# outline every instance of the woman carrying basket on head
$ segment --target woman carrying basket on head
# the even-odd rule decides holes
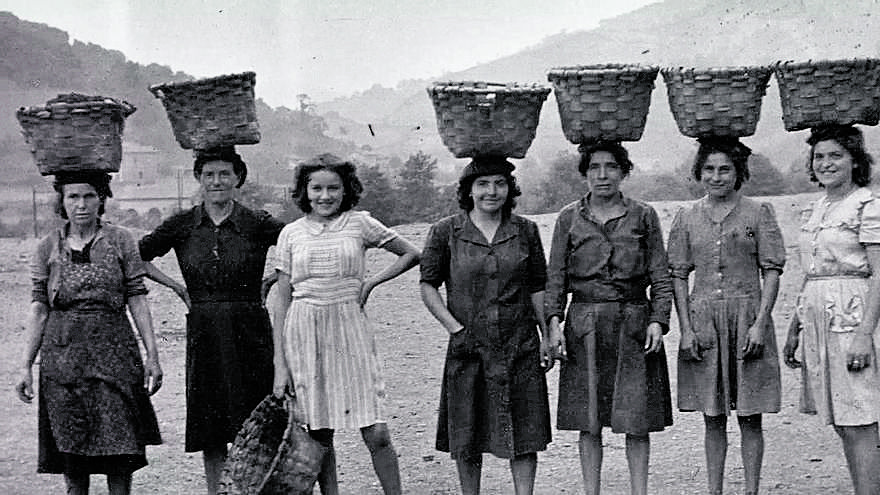
[[[681,335],[678,363],[678,404],[681,411],[703,411],[705,426],[705,452],[710,495],[722,494],[724,467],[727,450],[727,416],[735,409],[742,437],[742,456],[747,494],[758,494],[764,446],[761,414],[779,412],[781,391],[778,353],[771,313],[777,296],[780,275],[785,261],[784,243],[771,206],[742,196],[738,190],[749,175],[747,161],[751,151],[734,138],[705,137],[699,139],[700,145],[692,171],[693,178],[705,187],[706,196],[676,213],[669,236],[668,253]],[[694,272],[693,290],[689,292],[689,275]]]
[[[137,250],[136,242],[128,231],[100,221],[106,199],[112,195],[109,185],[110,176],[103,171],[57,172],[54,184],[57,194],[56,213],[66,221],[62,227],[43,238],[38,245],[31,265],[33,288],[28,337],[21,377],[16,386],[19,399],[30,404],[34,394],[31,368],[39,352],[41,359],[39,381],[39,444],[38,473],[64,473],[68,494],[88,495],[91,474],[106,474],[110,495],[130,494],[133,471],[146,465],[145,446],[161,444],[157,420],[149,398],[162,386],[162,376],[144,282],[145,268]],[[126,312],[127,307],[146,349],[146,361],[142,360],[139,347]]]
[[[813,128],[807,142],[812,147],[807,169],[812,180],[818,182],[825,194],[804,213],[805,223],[801,226],[798,250],[805,278],[783,352],[786,365],[792,368],[802,367],[803,391],[801,398],[801,412],[816,414],[827,424],[831,424],[841,439],[856,495],[880,494],[880,438],[877,431],[880,418],[880,368],[877,361],[880,338],[877,325],[880,318],[880,200],[866,186],[870,183],[872,158],[866,151],[861,131],[850,125],[828,125]],[[795,358],[797,347],[802,347],[803,363]]]
[[[382,409],[384,385],[376,344],[364,309],[371,291],[380,284],[396,277],[418,264],[419,252],[413,245],[363,211],[354,211],[363,189],[354,165],[329,154],[322,154],[298,166],[293,196],[305,216],[287,225],[280,235],[275,256],[278,279],[278,305],[274,322],[284,322],[274,328],[274,393],[277,398],[293,392],[312,436],[328,449],[317,479],[323,495],[338,494],[334,431],[340,428],[358,428],[370,452],[375,471],[386,495],[402,493],[397,457]],[[365,277],[365,253],[368,248],[382,248],[396,255],[397,259],[372,277]]]
[[[149,278],[173,289],[185,302],[189,310],[187,317],[186,389],[187,411],[185,451],[190,452],[202,451],[208,492],[216,493],[221,470],[227,455],[227,444],[233,441],[241,425],[255,407],[272,391],[272,330],[268,313],[261,301],[261,285],[267,251],[275,243],[284,224],[263,211],[250,210],[234,200],[234,191],[243,184],[247,174],[247,166],[232,146],[198,151],[192,173],[201,186],[203,202],[191,209],[175,214],[140,240],[140,256],[149,261],[174,249],[186,286],[181,285],[147,262]]]

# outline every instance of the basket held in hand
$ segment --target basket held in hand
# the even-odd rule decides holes
[[[439,82],[426,89],[435,109],[438,129],[444,144],[458,158],[482,156],[502,156],[512,158],[523,158],[535,137],[542,105],[550,91],[548,87],[537,84],[520,84],[516,83],[502,84],[483,82]]]
[[[826,124],[836,124],[845,125],[854,124],[877,125],[880,120],[880,59],[850,59],[800,62],[778,62],[773,69],[779,86],[784,125],[787,131],[795,131]]]
[[[744,137],[753,135],[760,117],[761,104],[772,72],[770,67],[759,66],[755,67],[698,68],[666,68],[661,70],[667,89],[669,105],[681,133],[686,136],[696,138],[709,136]]]
[[[590,65],[553,68],[548,73],[547,78],[553,85],[565,138],[574,144],[603,140],[612,141],[636,141],[641,138],[645,125],[658,68],[651,66],[620,64]]]
[[[261,402],[244,423],[237,435],[221,474],[219,494],[230,495],[311,494],[326,450],[309,435],[295,415],[295,404],[289,403],[285,408],[285,401],[270,394]]]
[[[226,75],[192,81],[153,85],[148,88],[164,105],[176,139],[182,148],[199,150],[223,146],[259,143],[261,137],[257,120],[254,89],[255,81],[255,72],[247,72],[239,74]]]
[[[137,109],[127,102],[101,96],[89,96],[70,92],[49,100],[43,105],[19,108],[16,113],[26,142],[42,175],[49,175],[61,172],[90,171],[119,172],[122,153],[121,141],[126,117]]]

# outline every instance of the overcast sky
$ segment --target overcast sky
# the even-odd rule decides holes
[[[376,83],[393,87],[400,80],[435,77],[516,52],[556,33],[597,27],[599,19],[614,17],[655,1],[647,0],[310,0],[2,0],[0,10],[8,10],[20,18],[49,25],[68,32],[71,38],[123,52],[129,59],[143,64],[156,63],[200,77],[253,70],[257,73],[257,95],[271,105],[296,106],[295,94],[308,93],[315,102],[364,90]]]

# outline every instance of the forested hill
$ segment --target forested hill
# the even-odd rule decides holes
[[[192,79],[189,75],[159,64],[142,65],[128,60],[123,53],[70,39],[66,32],[52,27],[23,20],[8,12],[0,12],[0,139],[0,166],[5,171],[0,182],[8,184],[35,182],[40,180],[20,133],[20,128],[14,114],[17,107],[41,104],[60,93],[75,92],[108,96],[125,100],[136,106],[138,110],[126,121],[125,140],[157,148],[163,153],[163,161],[169,168],[188,163],[192,155],[181,150],[174,139],[162,105],[147,89],[151,84]],[[308,105],[295,109],[279,108],[273,109],[259,100],[258,111],[263,137],[261,144],[255,147],[242,147],[242,152],[252,168],[262,177],[270,178],[273,173],[284,169],[289,161],[324,151],[346,153],[353,148],[352,144],[323,135],[327,124]],[[260,74],[257,74],[256,94],[259,98]]]

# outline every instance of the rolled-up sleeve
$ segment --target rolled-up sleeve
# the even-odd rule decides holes
[[[121,263],[123,271],[125,289],[124,291],[126,299],[133,296],[148,294],[148,291],[144,282],[143,278],[146,274],[146,269],[145,264],[140,255],[138,244],[130,232],[124,229],[120,228],[114,240],[117,244],[122,256]]]
[[[441,221],[432,225],[429,231],[423,249],[420,260],[420,282],[429,284],[434,287],[438,287],[448,280],[449,274],[450,254],[449,245],[450,227],[450,222],[446,221]]]
[[[679,209],[673,220],[669,235],[668,248],[669,269],[672,277],[683,279],[687,279],[695,267],[692,254],[688,229],[684,218],[685,214],[684,209]]]
[[[762,270],[775,270],[781,273],[785,264],[786,256],[784,242],[772,205],[762,202],[760,212],[758,238],[758,261],[759,265]]]

